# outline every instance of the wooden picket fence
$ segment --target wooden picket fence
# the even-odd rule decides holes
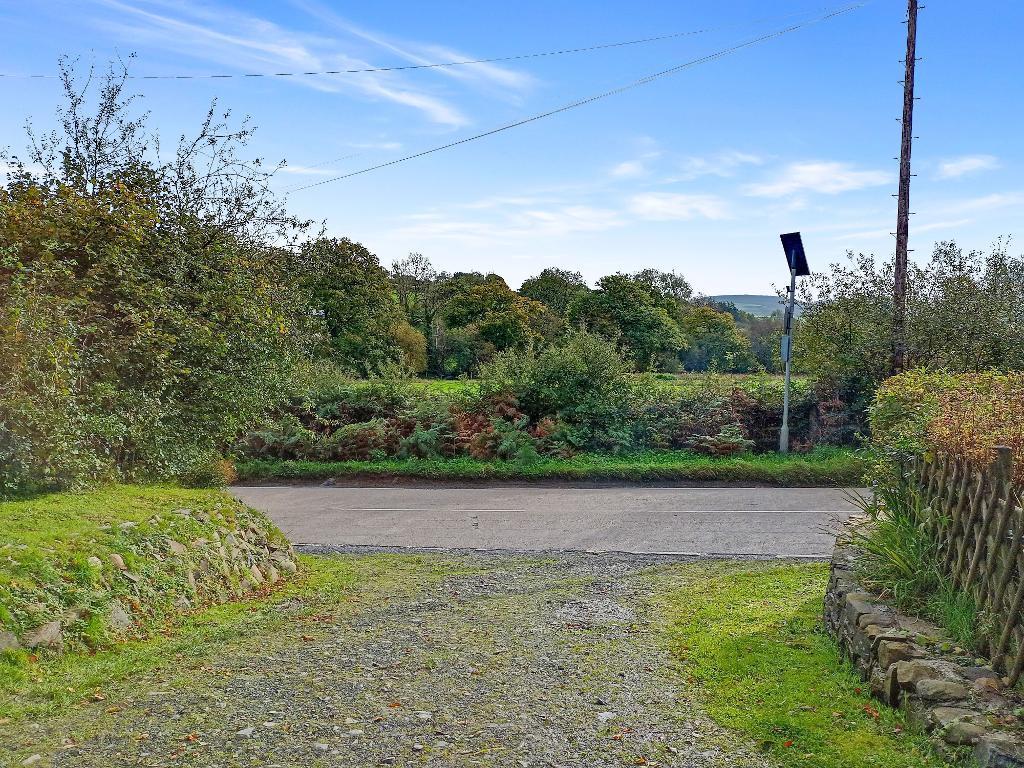
[[[983,620],[989,655],[995,667],[1007,677],[1008,685],[1016,685],[1024,671],[1024,513],[1024,488],[1013,482],[1013,456],[1009,448],[996,448],[993,464],[982,472],[962,460],[947,456],[917,458],[913,467],[928,514],[926,526],[939,547],[941,566],[956,588],[972,596]]]

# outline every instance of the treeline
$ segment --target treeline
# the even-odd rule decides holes
[[[631,274],[618,273],[601,278],[591,289],[579,273],[551,267],[526,280],[517,292],[495,273],[438,271],[426,257],[415,252],[386,270],[363,245],[342,239],[316,241],[303,247],[305,252],[319,255],[317,271],[309,278],[310,288],[330,332],[332,352],[338,364],[358,375],[372,375],[388,364],[399,364],[414,372],[440,378],[474,375],[499,352],[530,347],[542,348],[564,337],[568,331],[585,330],[613,341],[639,371],[677,372],[682,370],[745,373],[778,369],[778,322],[745,314],[733,306],[694,296],[690,284],[680,274],[649,269]]]
[[[14,170],[0,191],[0,491],[76,485],[107,478],[168,477],[202,480],[239,439],[289,403],[297,372],[314,367],[334,380],[415,372],[443,379],[498,370],[525,421],[516,432],[533,434],[547,417],[570,448],[627,450],[634,446],[688,445],[708,420],[700,409],[678,413],[681,426],[666,443],[660,426],[637,436],[637,425],[662,424],[636,416],[641,397],[617,411],[603,405],[608,382],[584,375],[572,397],[540,398],[551,406],[543,415],[526,407],[536,391],[562,386],[570,372],[582,370],[577,339],[599,359],[620,358],[627,378],[635,371],[777,371],[777,320],[756,319],[697,296],[680,275],[652,270],[608,275],[589,288],[577,273],[548,268],[513,291],[497,274],[440,272],[416,253],[386,269],[366,248],[349,240],[323,237],[289,213],[268,187],[275,168],[242,158],[252,129],[213,107],[194,136],[183,137],[168,155],[134,112],[124,69],[84,86],[65,64],[61,68],[66,97],[55,133],[30,132],[25,160],[6,152],[0,159]],[[960,371],[1024,368],[1024,261],[1000,243],[989,254],[965,253],[951,243],[941,243],[930,261],[911,272],[910,356],[914,365]],[[867,426],[863,417],[873,389],[889,374],[892,267],[853,257],[809,282],[796,340],[798,368],[815,378],[816,396],[846,439]],[[755,436],[728,432],[744,422],[739,397],[721,412],[721,429],[706,437],[739,445]],[[479,433],[501,432],[501,413],[484,410]],[[544,386],[512,379],[513,369],[532,370]],[[452,412],[442,419],[415,423],[447,429]],[[402,421],[400,438],[418,427]]]

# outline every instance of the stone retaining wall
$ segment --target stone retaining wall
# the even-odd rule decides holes
[[[155,511],[150,519],[101,525],[98,534],[63,548],[43,549],[29,577],[8,586],[0,598],[0,653],[90,651],[109,646],[124,639],[144,637],[189,612],[259,592],[297,572],[297,562],[290,543],[264,515],[224,495],[213,503]],[[0,542],[0,555],[14,565],[31,554],[17,544]]]
[[[973,746],[976,759],[984,767],[1024,766],[1024,702],[1018,690],[1005,688],[1005,680],[983,659],[974,658],[967,650],[956,646],[933,624],[897,613],[878,596],[862,588],[855,570],[857,552],[846,535],[839,537],[832,560],[830,580],[825,598],[824,617],[827,630],[838,642],[842,653],[852,661],[876,698],[892,707],[903,707],[911,721],[930,732],[941,747]]]

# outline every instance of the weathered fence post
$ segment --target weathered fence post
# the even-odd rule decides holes
[[[998,484],[1004,483],[1012,477],[1013,473],[1013,465],[1014,459],[1012,449],[1006,446],[995,446],[995,458],[992,467],[994,482]]]

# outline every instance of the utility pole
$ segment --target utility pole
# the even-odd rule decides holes
[[[913,133],[914,81],[915,73],[918,0],[908,0],[907,33],[907,42],[905,63],[904,94],[898,199],[898,208],[894,281],[894,314],[892,368],[894,374],[903,371],[907,363],[907,290],[911,156]]]

